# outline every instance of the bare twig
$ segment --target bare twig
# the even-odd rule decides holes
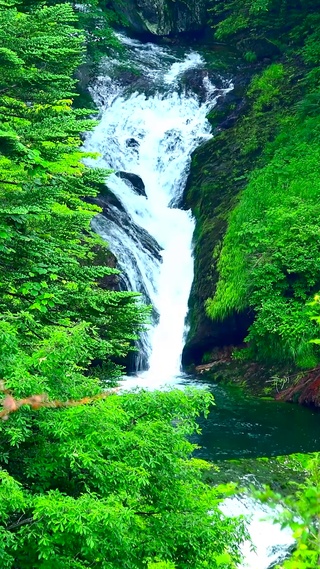
[[[6,395],[2,402],[3,409],[0,413],[0,419],[4,420],[8,419],[9,415],[19,410],[23,406],[28,406],[35,410],[42,408],[65,408],[90,404],[96,401],[105,399],[118,391],[118,388],[114,388],[108,391],[92,397],[85,397],[79,400],[70,400],[66,401],[52,400],[48,400],[47,394],[35,395],[22,399],[17,400],[12,395],[9,390],[5,389],[5,382],[0,380],[0,390]]]

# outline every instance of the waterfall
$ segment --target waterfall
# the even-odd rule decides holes
[[[111,250],[116,256],[127,288],[141,292],[145,300],[154,306],[153,325],[140,341],[140,357],[136,363],[137,370],[149,368],[148,379],[171,378],[179,373],[188,302],[193,276],[192,239],[194,224],[191,213],[178,209],[188,174],[191,153],[203,141],[211,137],[211,128],[206,116],[220,94],[231,88],[230,82],[221,80],[219,88],[214,85],[208,76],[202,56],[192,51],[178,54],[165,47],[141,43],[123,36],[119,36],[126,48],[131,68],[123,70],[118,60],[107,59],[102,66],[101,74],[92,90],[92,95],[100,110],[100,123],[85,143],[85,150],[99,152],[101,157],[95,161],[88,161],[92,167],[106,167],[116,171],[107,180],[108,187],[118,200],[118,205],[109,205],[109,215],[98,215],[93,222],[93,227],[109,244]],[[201,70],[200,83],[201,96],[191,91],[186,74],[189,70]],[[155,255],[144,244],[150,237],[161,255]],[[139,236],[134,228],[140,228]],[[141,228],[144,236],[141,240]]]
[[[97,160],[85,160],[92,167],[110,168],[115,172],[107,179],[108,193],[100,199],[104,212],[96,216],[92,223],[93,229],[104,238],[115,255],[122,273],[122,286],[129,290],[139,291],[145,301],[153,306],[152,325],[140,340],[135,366],[137,371],[149,370],[123,382],[126,389],[139,384],[155,390],[167,382],[171,385],[191,384],[191,380],[180,374],[180,362],[183,346],[188,299],[193,277],[192,242],[194,222],[190,213],[179,208],[187,178],[193,149],[212,136],[207,114],[214,106],[218,98],[232,88],[232,83],[216,75],[214,81],[202,56],[195,52],[142,43],[119,34],[119,38],[126,50],[127,66],[119,59],[106,58],[101,67],[101,73],[92,89],[92,96],[100,111],[98,127],[88,135],[84,147],[86,151],[99,152],[100,156]],[[259,522],[265,511],[254,502],[239,497],[224,501],[223,511],[229,515],[250,514],[249,531],[257,548],[255,554],[246,543],[244,550],[245,564],[238,569],[267,569],[283,558],[293,538],[269,522]]]

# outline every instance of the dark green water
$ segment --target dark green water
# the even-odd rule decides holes
[[[283,455],[302,452],[303,453],[320,451],[320,412],[311,410],[298,405],[273,401],[263,400],[245,395],[239,388],[212,384],[191,376],[186,376],[182,382],[184,384],[192,383],[192,385],[206,386],[214,396],[216,405],[212,409],[208,418],[199,420],[203,434],[192,439],[202,447],[196,452],[197,456],[211,461],[225,459]]]

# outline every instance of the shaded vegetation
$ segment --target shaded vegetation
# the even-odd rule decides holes
[[[275,519],[284,527],[290,528],[296,541],[295,548],[291,556],[283,562],[280,569],[314,569],[319,566],[320,560],[320,536],[319,529],[320,507],[320,472],[319,463],[320,457],[318,453],[313,456],[305,455],[296,455],[298,467],[305,472],[306,478],[303,482],[291,484],[293,488],[292,492],[283,499],[279,493],[276,493],[267,487],[256,495],[264,502],[277,507],[278,511],[275,515]],[[279,503],[284,508],[279,510]]]
[[[320,287],[318,271],[319,261],[318,249],[319,149],[319,33],[320,29],[319,2],[249,0],[245,2],[234,1],[214,3],[212,15],[216,38],[234,42],[247,61],[258,61],[256,73],[245,93],[246,104],[235,126],[219,134],[200,152],[207,153],[206,164],[197,165],[198,155],[193,156],[193,169],[186,199],[194,209],[198,222],[196,233],[196,251],[200,268],[197,277],[206,287],[201,295],[196,281],[191,307],[191,331],[189,340],[191,344],[206,320],[202,315],[197,324],[196,309],[192,310],[192,303],[205,305],[207,316],[212,320],[215,333],[226,344],[245,338],[248,348],[240,357],[272,364],[285,364],[306,368],[313,367],[319,360],[318,346],[309,342],[318,334],[315,325],[310,319],[308,303]],[[201,261],[201,256],[207,256],[210,250],[211,263]],[[227,332],[221,335],[225,323],[229,323]],[[215,344],[212,333],[211,347]]]

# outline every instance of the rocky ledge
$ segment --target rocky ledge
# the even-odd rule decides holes
[[[208,0],[113,0],[113,8],[115,12],[126,18],[132,29],[139,34],[148,33],[159,36],[164,36],[173,35],[179,33],[197,31],[203,28],[206,23],[206,16]]]

